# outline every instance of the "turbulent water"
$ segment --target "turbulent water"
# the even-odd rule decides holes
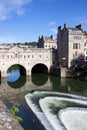
[[[33,118],[29,109],[29,113],[26,112],[28,111],[27,109],[24,102],[25,102],[25,99],[29,107],[40,121],[39,126],[41,122],[41,125],[45,127],[45,130],[70,130],[87,130],[86,119],[87,121],[87,82],[83,82],[78,80],[62,78],[54,77],[55,76],[50,76],[43,74],[34,74],[30,77],[27,77],[23,75],[19,75],[21,74],[17,70],[13,71],[12,71],[11,75],[8,76],[7,79],[1,79],[0,92],[0,98],[8,103],[8,104],[14,102],[12,101],[17,102],[21,105],[19,106],[20,110],[19,115],[22,116],[23,120],[22,126],[24,127],[24,130],[30,130],[28,129],[37,130],[44,130],[43,127],[39,127],[36,123],[37,122],[34,115]],[[81,126],[79,128],[79,122],[81,122]],[[77,119],[81,118],[80,119],[80,120]],[[16,71],[16,76],[15,74]],[[76,125],[75,123],[76,121]]]
[[[39,91],[35,91],[35,92],[27,94],[25,97],[27,103],[38,118],[44,126],[46,130],[67,130],[65,129],[70,130],[87,130],[87,123],[83,120],[86,120],[87,118],[87,98],[85,97],[78,96],[67,94],[60,93],[54,92]],[[77,115],[78,116],[71,116],[75,113],[76,111]],[[80,122],[81,121],[82,125],[80,127]],[[76,121],[77,123],[77,125],[73,125],[75,124]],[[79,118],[80,117],[80,120],[79,122],[78,120]],[[67,120],[67,117],[71,117],[69,118]],[[80,114],[80,116],[78,115]],[[70,119],[72,120],[69,120]],[[72,126],[74,127],[71,127]]]

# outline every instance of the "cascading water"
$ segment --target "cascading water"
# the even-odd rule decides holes
[[[64,125],[67,129],[68,130],[87,130],[87,109],[83,108],[78,108],[74,107],[76,108],[72,107],[74,108],[70,107],[72,108],[68,108],[61,110],[60,111],[58,114],[58,115],[60,119],[63,123]]]
[[[79,123],[78,125],[78,129],[77,128],[77,126],[72,127],[72,129],[71,129],[70,125],[71,127],[74,123],[72,124],[73,121],[72,120],[76,120],[76,122],[78,118],[75,117],[77,116],[72,117],[72,119],[69,125],[68,121],[69,123],[69,120],[68,119],[65,123],[66,118],[69,116],[70,112],[72,112],[71,115],[75,113],[75,112],[79,113],[76,115],[78,116],[80,112],[81,114],[80,118],[82,117],[81,121],[87,119],[87,98],[85,97],[78,96],[62,93],[53,92],[41,91],[36,91],[32,93],[28,93],[25,97],[25,99],[27,103],[37,117],[43,125],[44,126],[46,130],[64,130],[83,130],[84,127],[84,129],[85,130],[87,130],[87,125],[85,125],[79,129]],[[64,112],[67,111],[66,113]]]

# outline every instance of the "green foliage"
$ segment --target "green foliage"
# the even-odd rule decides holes
[[[10,111],[13,116],[17,122],[22,122],[24,120],[19,116],[17,116],[17,114],[19,111],[18,106],[20,105],[16,104],[12,104],[14,105],[10,108]]]
[[[18,122],[22,122],[23,120],[21,117],[17,116],[15,116],[16,121]]]
[[[37,42],[26,42],[23,44],[28,45],[29,45],[33,47],[37,46]]]
[[[84,55],[80,54],[82,55],[80,55],[76,58],[71,61],[70,72],[72,77],[77,77],[78,75],[78,77],[84,74],[86,69],[87,69],[87,64],[86,64]]]
[[[14,43],[14,45],[28,45],[33,47],[37,46],[37,42],[33,41],[34,42],[30,42],[20,43]]]

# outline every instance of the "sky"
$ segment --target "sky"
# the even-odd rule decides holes
[[[66,23],[68,27],[74,27],[77,25],[82,24],[82,27],[86,32],[87,28],[87,0],[0,0],[0,43],[20,43],[38,41],[39,36],[48,36],[53,35],[56,40],[57,36],[57,32],[58,26],[60,26],[61,25],[63,29],[64,23]]]

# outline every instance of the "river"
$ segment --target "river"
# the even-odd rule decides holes
[[[40,124],[34,116],[32,112],[30,110],[26,108],[24,96],[30,92],[30,91],[43,90],[48,91],[52,91],[66,93],[77,95],[83,96],[87,96],[87,82],[85,82],[73,79],[67,78],[61,78],[53,76],[51,76],[41,73],[33,73],[32,76],[28,77],[24,76],[25,75],[20,75],[19,71],[17,70],[13,71],[12,70],[11,75],[10,75],[6,78],[2,78],[0,84],[0,99],[2,99],[6,104],[8,108],[12,108],[11,107],[14,102],[18,102],[20,105],[18,106],[19,110],[19,111],[18,115],[22,117],[23,118],[23,122],[19,123],[23,126],[24,130],[44,130],[43,126],[40,125]]]

